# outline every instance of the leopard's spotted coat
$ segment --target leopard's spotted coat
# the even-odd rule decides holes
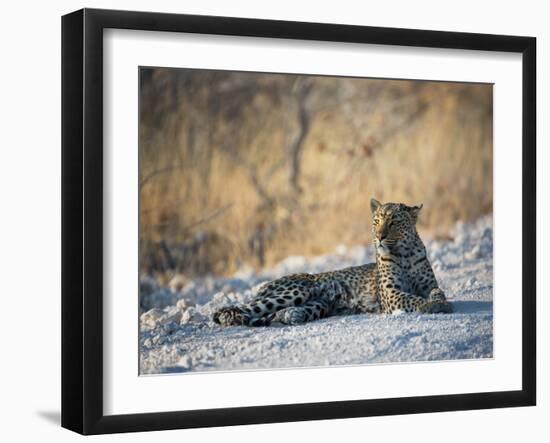
[[[443,313],[452,312],[452,307],[439,287],[428,259],[424,245],[416,230],[416,222],[421,206],[412,207],[399,203],[382,204],[372,198],[371,207],[373,215],[373,231],[376,249],[376,263],[316,274],[294,274],[277,279],[264,285],[251,303],[221,308],[213,316],[214,321],[224,326],[237,325],[266,326],[275,321],[293,325],[341,313],[362,313],[373,312],[392,313],[398,311],[408,312]]]

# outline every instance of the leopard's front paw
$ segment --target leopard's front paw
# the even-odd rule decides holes
[[[452,305],[447,300],[443,291],[439,288],[433,288],[428,297],[428,302],[425,308],[425,312],[432,313],[452,313],[453,309]]]
[[[250,320],[249,316],[244,313],[239,309],[235,307],[226,307],[220,309],[213,314],[213,318],[214,322],[224,326],[248,325]]]
[[[453,313],[453,308],[450,302],[444,301],[429,301],[424,306],[421,311],[425,313],[432,313],[430,314],[439,313]]]
[[[427,299],[431,302],[438,302],[442,303],[447,302],[444,292],[439,288],[436,288],[432,289]]]

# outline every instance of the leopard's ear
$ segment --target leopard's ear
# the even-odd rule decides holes
[[[374,214],[376,211],[381,205],[381,203],[377,200],[375,198],[371,198],[370,203],[371,212]]]
[[[423,204],[421,204],[417,206],[408,206],[406,207],[413,220],[416,222],[419,213],[423,206]]]

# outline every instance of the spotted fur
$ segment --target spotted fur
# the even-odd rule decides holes
[[[439,287],[426,253],[425,247],[416,230],[416,222],[421,206],[410,207],[400,203],[390,203],[382,204],[372,198],[371,207],[373,218],[373,232],[376,249],[376,263],[316,274],[296,274],[283,277],[269,282],[262,287],[251,303],[225,307],[214,313],[213,320],[223,326],[239,325],[266,326],[275,321],[291,325],[295,325],[337,314],[413,312],[434,313],[452,313],[452,307]]]

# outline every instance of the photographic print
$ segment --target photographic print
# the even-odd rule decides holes
[[[296,368],[493,358],[493,84],[489,84],[144,67],[139,70],[139,369],[140,375],[196,372]]]

